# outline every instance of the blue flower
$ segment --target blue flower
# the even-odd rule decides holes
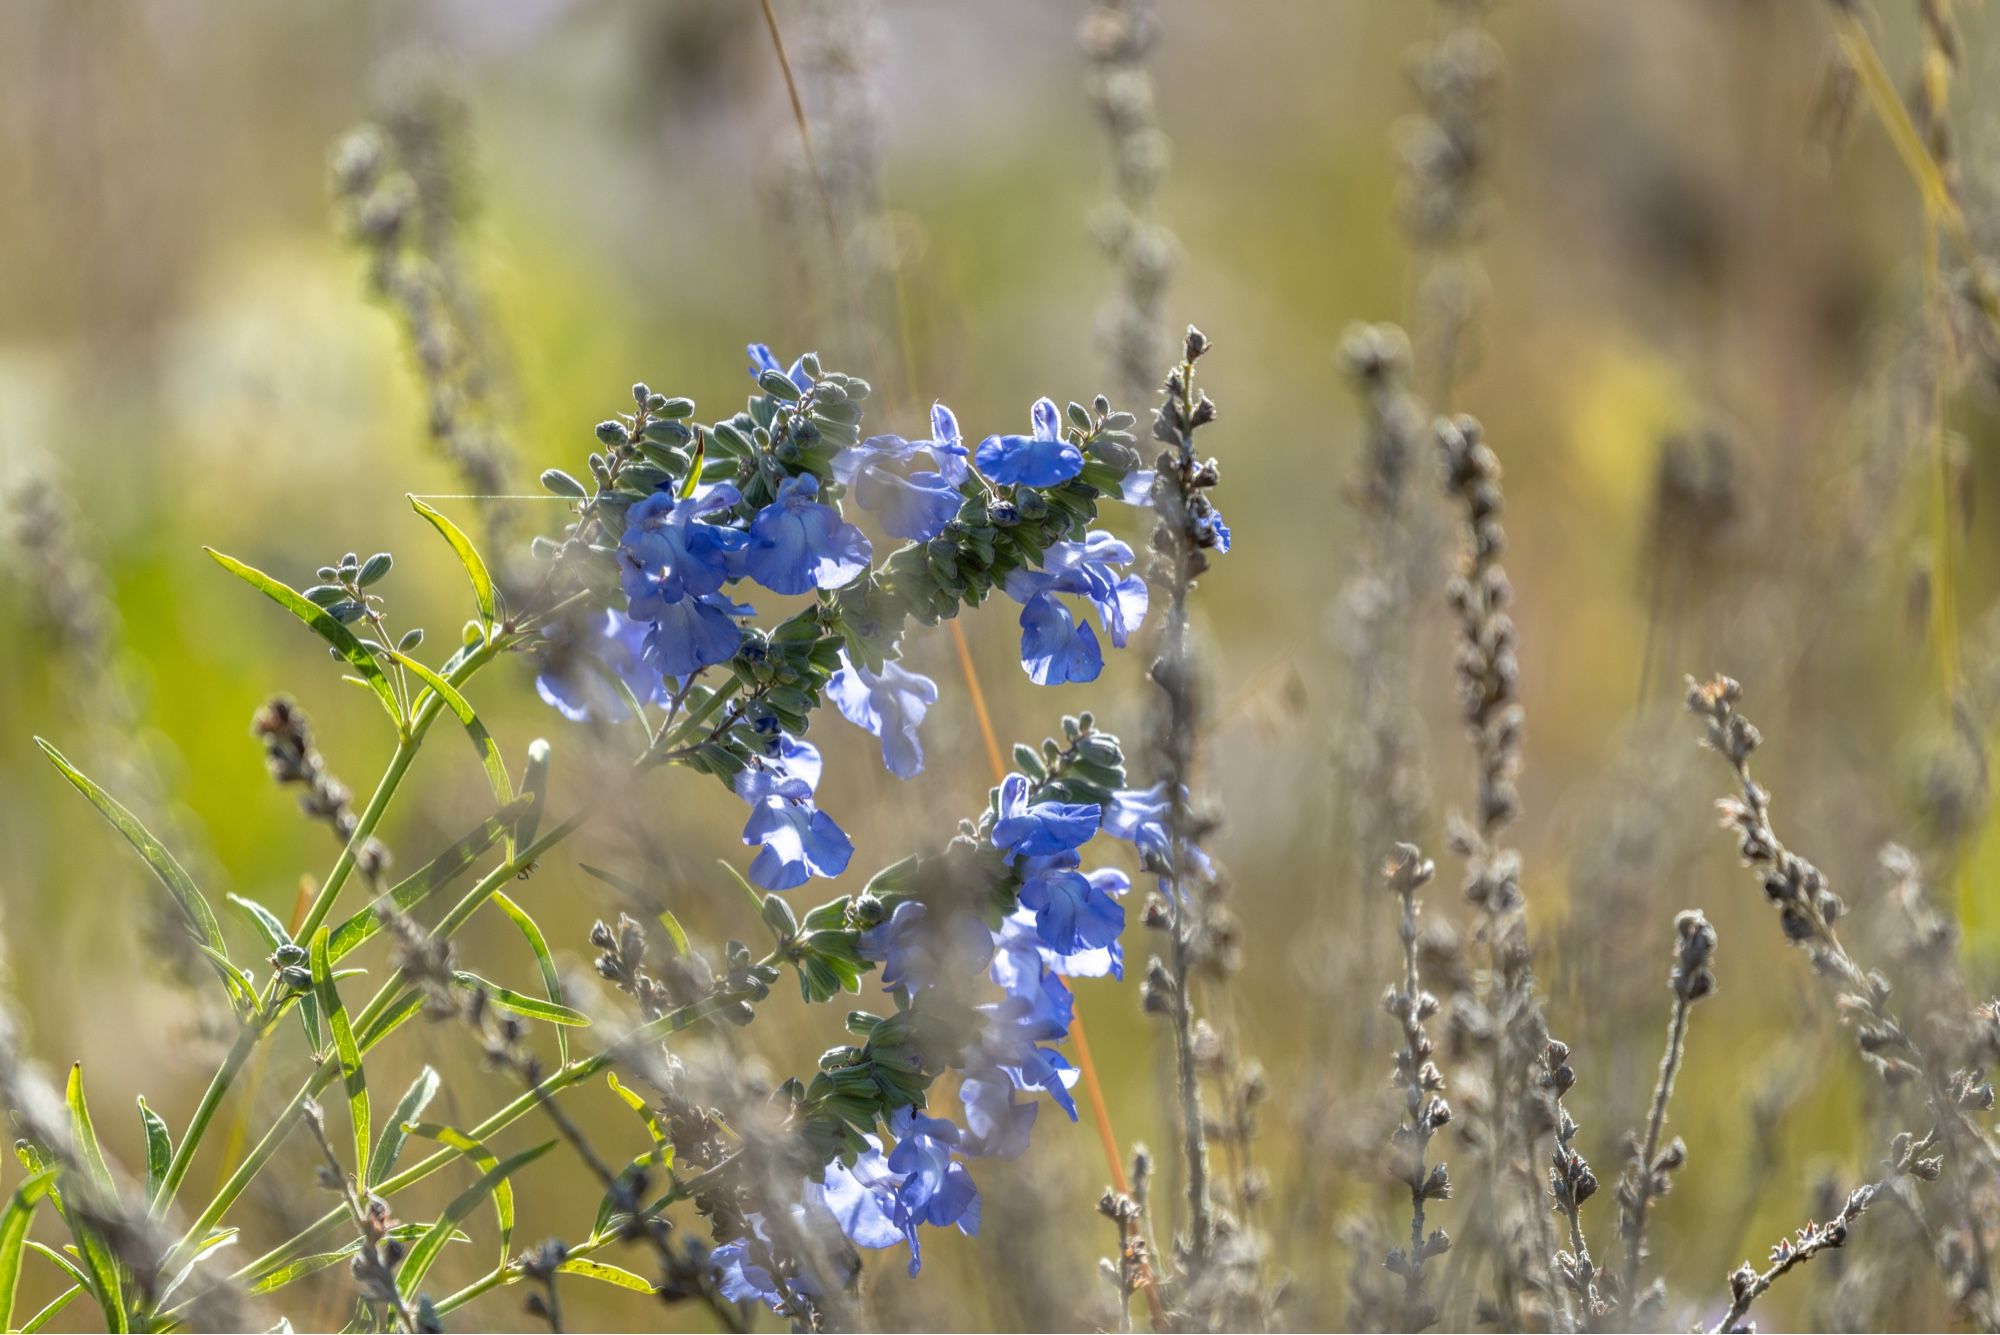
[[[877,1250],[903,1242],[905,1234],[897,1219],[897,1192],[901,1177],[892,1171],[876,1137],[867,1135],[868,1148],[858,1154],[851,1169],[837,1158],[826,1164],[822,1182],[808,1185],[805,1194],[808,1203],[824,1205],[846,1237],[857,1246]]]
[[[1116,647],[1124,647],[1143,621],[1149,602],[1148,588],[1141,577],[1120,572],[1133,561],[1133,551],[1128,545],[1102,530],[1089,532],[1082,542],[1062,542],[1049,546],[1041,569],[1019,568],[1009,574],[1005,587],[1009,595],[1024,604],[1023,627],[1029,627],[1031,606],[1039,599],[1049,601],[1058,593],[1085,597],[1096,609],[1100,622]],[[1023,660],[1029,656],[1024,640]],[[1047,619],[1046,609],[1037,616]]]
[[[679,680],[704,667],[730,660],[740,645],[743,633],[733,618],[754,615],[753,606],[737,604],[722,594],[709,594],[658,605],[644,642],[644,662],[665,677]]]
[[[645,666],[642,649],[648,624],[631,620],[615,609],[605,608],[593,632],[579,636],[560,626],[544,637],[536,689],[541,698],[573,722],[591,719],[614,721],[624,718],[630,710],[617,684],[620,680],[642,705],[665,699],[665,685],[660,673]]]
[[[877,514],[885,532],[897,538],[925,542],[938,536],[958,514],[965,500],[956,487],[936,471],[920,471],[903,476],[871,463],[861,468],[854,490],[855,501],[865,510]]]
[[[886,990],[901,987],[914,994],[945,981],[975,975],[987,966],[994,953],[994,938],[984,924],[970,912],[947,912],[942,923],[930,922],[929,907],[920,901],[906,900],[896,905],[889,918],[860,934],[858,945],[862,958],[882,963],[881,980]]]
[[[1166,821],[1169,804],[1161,784],[1142,790],[1120,790],[1113,793],[1104,810],[1102,830],[1115,838],[1131,843],[1140,856],[1142,866],[1149,870],[1163,873],[1171,869],[1171,840]],[[1212,865],[1207,853],[1198,846],[1188,842],[1183,849],[1189,867],[1204,876],[1211,871]],[[1171,892],[1169,877],[1163,874],[1160,879],[1163,891]]]
[[[922,1115],[907,1105],[891,1115],[890,1129],[898,1141],[887,1161],[888,1169],[903,1176],[896,1194],[896,1213],[912,1251],[909,1273],[913,1276],[921,1269],[917,1228],[924,1223],[936,1227],[957,1226],[965,1235],[977,1235],[981,1220],[980,1196],[968,1170],[951,1157],[960,1140],[959,1128],[947,1121]]]
[[[1000,787],[997,818],[991,834],[992,843],[1005,854],[1011,864],[1017,857],[1040,858],[1075,850],[1095,835],[1101,820],[1101,809],[1095,805],[1051,802],[1028,803],[1028,781],[1020,774],[1008,775]]]
[[[763,1302],[778,1312],[786,1306],[786,1295],[769,1269],[752,1257],[748,1238],[739,1238],[714,1247],[709,1254],[709,1262],[716,1274],[718,1293],[729,1302]],[[761,1217],[752,1216],[753,1225],[762,1228]]]
[[[1046,488],[1056,486],[1076,476],[1085,465],[1082,449],[1062,438],[1059,412],[1051,399],[1043,398],[1032,407],[1032,435],[998,435],[985,438],[973,456],[981,472],[994,483]]]
[[[932,679],[907,671],[894,661],[886,661],[880,674],[854,664],[843,649],[840,668],[828,682],[825,691],[845,719],[880,739],[884,761],[890,772],[906,780],[921,771],[924,759],[917,731],[930,705],[937,701],[937,689]]]
[[[1228,553],[1231,545],[1231,530],[1223,520],[1219,511],[1212,507],[1196,519],[1197,536],[1205,540],[1205,545],[1212,547],[1220,553]]]
[[[963,484],[969,476],[968,452],[961,439],[955,416],[942,403],[934,403],[931,412],[933,437],[928,440],[909,440],[894,434],[882,434],[870,437],[840,452],[832,462],[835,480],[851,486],[864,468],[871,465],[905,468],[921,453],[929,456],[937,473],[954,488]]]
[[[720,483],[686,499],[678,499],[669,491],[657,491],[630,506],[620,548],[622,582],[634,619],[655,620],[661,606],[680,602],[687,597],[716,593],[734,573],[734,564],[747,539],[742,530],[697,520],[733,509],[742,499],[734,486]]]
[[[961,1150],[968,1155],[1014,1159],[1027,1150],[1040,1104],[1017,1099],[1015,1079],[995,1066],[976,1074],[969,1074],[960,1082],[960,1099],[965,1111],[966,1134],[961,1138]]]
[[[1031,871],[1020,891],[1020,904],[1034,912],[1038,936],[1053,950],[1064,954],[1083,949],[1106,948],[1118,940],[1126,915],[1115,897],[1129,888],[1129,880],[1113,869],[1086,875],[1075,869],[1073,853]]]
[[[831,817],[817,809],[812,799],[821,771],[819,752],[810,744],[782,738],[775,756],[754,761],[736,776],[735,791],[753,808],[741,835],[745,845],[762,845],[747,874],[753,883],[767,890],[788,890],[804,884],[810,876],[835,877],[844,871],[853,853],[852,843]]]
[[[817,501],[818,480],[809,473],[786,479],[773,502],[759,511],[749,524],[749,544],[740,556],[741,571],[778,594],[801,594],[813,589],[836,589],[849,583],[867,569],[873,551],[867,537],[855,526],[842,521],[837,511]]]
[[[1050,685],[1094,681],[1100,673],[1103,665],[1102,651],[1088,623],[1078,625],[1068,608],[1047,594],[1036,594],[1025,601],[1020,619],[1022,630],[1021,653],[1023,668],[1037,685]]]
[[[996,947],[988,976],[1009,996],[1025,1002],[1029,1008],[1026,1026],[1037,1040],[1057,1040],[1067,1036],[1074,1014],[1074,995],[1048,965],[1045,945],[1036,932],[1032,914],[1026,914],[1025,923],[1011,916],[995,936]]]
[[[796,360],[786,372],[767,345],[762,343],[750,343],[746,349],[749,360],[749,373],[754,381],[766,370],[782,370],[794,386],[803,394],[812,388],[812,378],[806,374],[802,359]]]
[[[1076,1104],[1068,1089],[1076,1082],[1077,1073],[1056,1050],[1038,1045],[1034,1008],[1020,998],[1011,997],[978,1008],[987,1018],[981,1037],[984,1052],[967,1067],[978,1078],[988,1078],[986,1072],[998,1071],[1019,1090],[1040,1090],[1056,1101],[1072,1121],[1077,1120]]]
[[[962,441],[957,420],[951,410],[940,402],[934,402],[931,411],[932,438],[924,444],[935,461],[937,471],[953,486],[962,485],[969,477],[968,450]]]

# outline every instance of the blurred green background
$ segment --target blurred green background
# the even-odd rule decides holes
[[[219,1051],[210,1013],[149,958],[156,886],[31,745],[42,734],[172,834],[214,901],[230,890],[284,910],[336,850],[265,775],[249,716],[278,691],[310,712],[331,768],[365,794],[390,750],[373,701],[341,685],[318,643],[206,561],[207,543],[299,584],[341,551],[395,551],[391,617],[445,642],[468,613],[461,573],[402,497],[464,490],[430,448],[405,346],[333,215],[326,164],[339,135],[432,89],[463,101],[463,261],[490,317],[511,478],[578,463],[635,378],[724,416],[745,396],[741,345],[861,350],[842,364],[883,384],[881,428],[914,432],[931,397],[949,401],[973,436],[1019,428],[1035,396],[1083,399],[1112,382],[1091,322],[1113,278],[1087,223],[1105,180],[1072,3],[777,4],[813,115],[830,85],[806,37],[830,13],[860,29],[904,347],[877,367],[837,302],[785,92],[757,6],[740,0],[255,5],[31,0],[0,11],[0,488],[52,483],[68,520],[64,544],[12,544],[0,590],[0,982],[50,1070],[80,1057],[109,1147],[138,1163],[137,1092],[180,1127]],[[1851,899],[1857,941],[1886,928],[1873,850],[1893,836],[1932,858],[1942,898],[1970,893],[1969,955],[2000,946],[1983,774],[1969,745],[1991,720],[1951,726],[1910,591],[1928,553],[1926,454],[1894,370],[1919,330],[1917,196],[1864,109],[1840,135],[1820,115],[1831,29],[1814,4],[1503,5],[1484,19],[1506,56],[1477,354],[1454,406],[1480,415],[1505,463],[1529,733],[1520,842],[1552,1027],[1576,1047],[1585,1145],[1608,1183],[1652,1086],[1673,912],[1699,905],[1721,929],[1720,996],[1701,1010],[1674,1119],[1692,1162],[1658,1218],[1657,1256],[1689,1303],[1713,1305],[1727,1269],[1812,1212],[1820,1173],[1852,1182],[1876,1157],[1858,1062],[1710,819],[1723,776],[1678,714],[1679,674],[1727,670],[1745,679],[1783,829]],[[1158,212],[1180,241],[1165,313],[1216,340],[1202,370],[1224,417],[1209,433],[1236,542],[1197,595],[1214,724],[1202,761],[1244,927],[1245,968],[1226,1006],[1274,1089],[1257,1152],[1273,1187],[1260,1217],[1300,1326],[1338,1321],[1351,1255],[1337,1221],[1391,1210],[1371,1156],[1390,1041],[1372,1017],[1396,954],[1386,915],[1355,877],[1331,761],[1346,720],[1332,611],[1355,560],[1350,495],[1361,421],[1333,352],[1350,321],[1407,318],[1415,268],[1396,224],[1396,132],[1415,106],[1403,63],[1433,21],[1425,5],[1165,0],[1151,69],[1173,154]],[[619,905],[574,865],[581,855],[644,879],[707,941],[756,933],[714,859],[743,860],[731,798],[687,774],[616,793],[597,738],[537,703],[525,665],[503,666],[475,694],[515,765],[535,735],[555,743],[558,804],[618,801],[617,831],[554,855],[520,891],[566,959],[588,969],[587,926]],[[1089,1126],[1046,1123],[1028,1158],[976,1167],[993,1200],[983,1241],[942,1240],[921,1280],[878,1258],[863,1284],[878,1321],[939,1328],[1108,1320],[1094,1259],[1111,1238],[1092,1210],[1106,1174]],[[891,861],[977,809],[990,780],[948,635],[916,635],[910,661],[940,682],[919,783],[884,776],[872,741],[831,717],[818,730],[860,873]],[[1116,655],[1091,687],[1039,690],[1018,669],[1013,615],[995,606],[965,625],[1001,733],[1034,742],[1079,707],[1135,738],[1148,705],[1143,648]],[[1167,1147],[1170,1050],[1128,981],[1079,987],[1121,1137]],[[1990,373],[1976,367],[1950,411],[1972,521],[1959,557],[1969,675],[1993,670],[1979,615],[1996,595]],[[383,833],[407,869],[478,818],[485,788],[464,747],[442,741]],[[1472,784],[1450,696],[1448,631],[1427,590],[1412,680],[1429,727],[1430,844]],[[1970,199],[1995,167],[1993,13],[1969,13],[1956,111]],[[1694,532],[1659,496],[1665,443],[1711,435],[1728,458],[1728,520]],[[473,1120],[506,1089],[446,1032],[385,1054],[378,1087],[398,1090],[421,1059],[451,1073],[448,1118]],[[741,1042],[780,1079],[835,1040],[841,1011],[779,998]],[[525,1179],[521,1240],[586,1228],[596,1193],[551,1161]],[[573,1296],[580,1325],[699,1321],[608,1290]],[[485,921],[464,948],[503,980],[534,977],[518,936]],[[312,1189],[299,1145],[245,1219]],[[344,1280],[330,1278],[290,1304],[301,1327],[334,1318]],[[1912,68],[1915,38],[1898,6],[1881,34],[1891,69]],[[99,580],[113,617],[94,638],[65,623]],[[579,1113],[608,1136],[633,1130],[602,1090]],[[493,1328],[531,1324],[506,1293],[478,1311]],[[283,1050],[260,1087],[268,1104],[302,1055]],[[553,529],[559,507],[521,503],[521,524]],[[223,1171],[220,1146],[195,1165],[196,1189]],[[1422,522],[1446,536],[1424,469]],[[1459,916],[1450,867],[1432,901]]]

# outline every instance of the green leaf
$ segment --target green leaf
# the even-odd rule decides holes
[[[249,919],[272,950],[291,941],[289,932],[275,915],[260,903],[237,895],[232,892],[227,894],[227,899]]]
[[[168,1298],[181,1287],[192,1274],[198,1263],[206,1256],[226,1246],[234,1245],[238,1237],[239,1229],[232,1227],[214,1232],[196,1247],[185,1263],[161,1289],[156,1304],[163,1306]]]
[[[364,1186],[378,1182],[389,1176],[406,1140],[406,1124],[418,1119],[439,1090],[441,1083],[438,1073],[427,1064],[401,1099],[378,1140],[364,1179]]]
[[[370,1105],[360,1050],[331,972],[327,929],[322,927],[314,933],[310,948],[310,964],[320,1011],[332,1035],[347,1096],[356,1152],[354,1162],[357,1173],[367,1163],[370,1151]]]
[[[763,911],[763,894],[751,886],[743,875],[735,866],[725,859],[717,859],[718,863],[747,898],[753,916],[761,918]]]
[[[608,1085],[617,1096],[642,1117],[655,1144],[664,1144],[668,1139],[653,1109],[643,1096],[621,1083],[614,1072],[607,1072]]]
[[[561,978],[544,935],[532,917],[518,904],[503,892],[495,891],[493,898],[495,903],[515,924],[527,941],[536,958],[550,1002],[560,1006],[562,1001]],[[567,1066],[569,1059],[568,1040],[564,1028],[559,1026],[556,1031],[559,1065]]]
[[[36,1206],[49,1189],[54,1170],[44,1169],[27,1177],[17,1185],[4,1212],[0,1214],[0,1329],[14,1329],[13,1310],[29,1226]]]
[[[129,1328],[123,1297],[123,1284],[116,1259],[97,1233],[82,1221],[78,1213],[66,1216],[90,1277],[94,1293],[110,1329],[123,1335]],[[66,1090],[66,1100],[70,1112],[73,1147],[83,1173],[82,1189],[109,1198],[114,1190],[109,1170],[96,1137],[83,1090],[80,1063],[73,1063]]]
[[[374,692],[396,725],[400,737],[407,724],[394,692],[374,657],[346,627],[328,611],[317,606],[283,583],[250,566],[211,548],[203,548],[213,559],[306,623],[355,669],[364,685]]]
[[[457,984],[466,988],[484,990],[491,1005],[531,1018],[543,1020],[556,1025],[584,1027],[591,1023],[586,1015],[567,1006],[525,995],[465,971],[454,971],[452,977]]]
[[[356,913],[333,930],[329,946],[330,959],[337,961],[373,936],[382,926],[376,908],[385,901],[399,910],[410,911],[466,869],[506,833],[518,814],[519,806],[510,806],[484,820],[481,824],[408,877],[393,886],[371,906]]]
[[[171,1165],[172,1153],[171,1138],[165,1122],[149,1108],[143,1096],[138,1096],[137,1105],[145,1136],[147,1152],[147,1175],[146,1198],[149,1202],[155,1199]]]
[[[511,780],[497,744],[471,705],[458,690],[434,670],[414,658],[393,649],[385,649],[388,655],[417,675],[459,718],[480,757],[496,800],[503,807],[513,803],[514,797]]]
[[[227,963],[226,945],[210,905],[187,872],[164,845],[148,831],[132,813],[71,764],[54,746],[37,736],[34,741],[72,785],[85,796],[143,858],[172,897],[196,939]],[[224,981],[239,1009],[246,1003],[254,1003],[254,995],[243,997],[228,971],[223,973]]]
[[[363,1243],[357,1238],[335,1251],[311,1254],[297,1258],[261,1276],[247,1287],[246,1292],[252,1295],[259,1295],[274,1291],[306,1276],[340,1263],[355,1255]],[[393,1227],[387,1236],[406,1244],[421,1238],[428,1230],[429,1224],[406,1224]],[[470,1242],[469,1236],[462,1231],[452,1230],[447,1242]]]
[[[561,1273],[573,1274],[642,1293],[656,1293],[655,1285],[650,1281],[634,1273],[616,1266],[586,1258],[574,1258],[563,1262],[557,1268]]]
[[[434,526],[456,553],[470,579],[481,619],[489,626],[498,619],[497,598],[493,580],[484,561],[468,537],[450,520],[418,498],[411,496],[410,501],[415,510]]]
[[[558,1142],[550,1140],[491,1165],[474,1184],[451,1201],[435,1223],[411,1249],[397,1276],[406,1292],[417,1292],[424,1276],[451,1233],[488,1195],[494,1196],[502,1227],[502,1260],[504,1264],[510,1245],[513,1220],[512,1193],[507,1179],[520,1168],[540,1157]],[[483,1145],[447,1128],[423,1124],[409,1128],[415,1134],[431,1135],[479,1162],[478,1153],[485,1153]],[[437,1133],[450,1133],[464,1144],[456,1143]]]
[[[19,1328],[25,1335],[30,1335],[40,1331],[76,1298],[86,1291],[86,1285],[72,1283],[71,1287],[61,1293],[25,1324]]]

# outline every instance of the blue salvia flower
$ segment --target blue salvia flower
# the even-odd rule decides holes
[[[1094,680],[1102,667],[1102,653],[1087,622],[1080,625],[1055,595],[1066,594],[1088,599],[1115,647],[1123,647],[1142,622],[1150,600],[1144,579],[1120,571],[1134,560],[1131,547],[1107,533],[1093,530],[1082,542],[1061,542],[1049,547],[1042,569],[1020,568],[1010,574],[1005,585],[1007,593],[1022,604],[1022,657],[1024,668],[1039,685]]]
[[[656,620],[660,606],[679,603],[687,597],[717,593],[736,572],[739,555],[749,540],[739,528],[699,521],[734,510],[742,501],[735,486],[725,483],[703,489],[681,500],[668,491],[656,491],[629,507],[619,553],[623,588],[630,602],[630,615],[636,620]]]
[[[801,594],[814,589],[838,589],[866,571],[872,557],[872,545],[859,528],[842,520],[837,510],[817,501],[819,482],[811,473],[788,477],[780,486],[775,499],[752,518],[739,563],[742,572],[776,593]]]
[[[819,752],[810,744],[783,735],[773,757],[756,759],[738,774],[733,787],[753,809],[741,835],[745,844],[762,846],[750,867],[747,878],[762,888],[775,891],[795,888],[814,876],[832,878],[844,871],[854,851],[851,842],[830,815],[818,810],[813,799],[822,768]]]
[[[1023,668],[1037,685],[1056,685],[1094,681],[1102,671],[1103,661],[1101,646],[1087,621],[1079,625],[1067,606],[1047,595],[1038,595],[1026,600],[1019,620],[1022,628],[1021,653]]]
[[[617,721],[629,714],[629,707],[615,683],[621,680],[642,706],[666,699],[665,683],[660,673],[645,664],[642,653],[649,624],[632,620],[614,608],[605,608],[596,624],[581,636],[558,625],[547,636],[535,685],[540,698],[572,721]]]
[[[878,1137],[866,1135],[868,1147],[859,1153],[850,1167],[837,1158],[826,1164],[822,1182],[807,1185],[806,1198],[825,1207],[846,1237],[858,1247],[881,1250],[904,1241],[905,1234],[897,1219],[897,1192],[901,1178],[891,1169]]]
[[[1036,1102],[1019,1099],[1014,1079],[996,1068],[989,1068],[984,1074],[968,1074],[960,1083],[959,1095],[965,1114],[965,1132],[960,1148],[970,1156],[1015,1159],[1028,1149],[1039,1108]]]
[[[1121,935],[1125,920],[1124,908],[1116,900],[1130,885],[1124,874],[1107,868],[1087,875],[1078,870],[1074,853],[1034,860],[1020,890],[1020,904],[1034,912],[1037,934],[1054,951],[1065,954],[1086,949],[1108,948]]]
[[[896,904],[889,917],[861,934],[857,945],[862,958],[882,963],[881,980],[885,989],[901,988],[913,995],[949,979],[976,975],[994,957],[994,935],[971,913],[947,913],[941,926],[929,922],[929,905],[912,899]]]
[[[957,1226],[964,1235],[977,1235],[981,1220],[980,1196],[968,1170],[951,1157],[961,1138],[959,1128],[948,1121],[922,1115],[908,1105],[893,1114],[889,1127],[898,1140],[887,1161],[888,1168],[902,1177],[896,1193],[897,1219],[911,1248],[910,1275],[919,1273],[921,1259],[917,1228],[925,1224],[935,1227]]]
[[[665,677],[681,681],[700,669],[729,661],[742,642],[742,631],[735,618],[754,615],[755,609],[718,593],[684,597],[680,601],[660,604],[644,642],[645,663]]]
[[[860,508],[876,514],[885,532],[900,539],[926,542],[938,536],[957,516],[965,501],[958,488],[936,471],[916,471],[904,476],[876,464],[866,464],[859,471],[853,493]]]
[[[1010,774],[999,789],[997,817],[991,832],[992,843],[1012,862],[1018,857],[1039,858],[1070,852],[1089,841],[1099,829],[1102,813],[1096,804],[1077,804],[1048,801],[1029,803],[1029,783],[1021,774]]]
[[[795,361],[787,371],[764,343],[750,343],[746,350],[749,360],[749,373],[753,380],[758,379],[763,372],[770,370],[781,371],[802,394],[811,389],[813,384],[812,378],[805,371],[803,357]]]
[[[826,693],[846,720],[880,739],[885,767],[899,778],[910,779],[923,769],[923,755],[917,731],[929,707],[937,701],[937,687],[931,679],[908,671],[893,661],[886,661],[879,673],[853,663],[844,649],[840,656],[841,667],[827,683]]]
[[[1069,1092],[1079,1075],[1056,1050],[1041,1046],[1034,1007],[1019,997],[1008,997],[978,1008],[988,1019],[981,1035],[982,1054],[966,1068],[977,1078],[986,1078],[990,1072],[999,1071],[1017,1090],[1038,1090],[1049,1095],[1074,1122],[1078,1117],[1075,1101]]]
[[[962,440],[958,423],[952,411],[940,402],[934,402],[931,411],[932,438],[922,443],[934,459],[936,470],[955,487],[964,484],[970,475],[969,452]]]
[[[988,974],[1007,995],[1026,1001],[1030,1009],[1030,1026],[1039,1038],[1053,1041],[1067,1036],[1074,1013],[1074,994],[1047,963],[1047,948],[1036,930],[1032,913],[1011,915],[995,938],[996,947]]]
[[[1076,477],[1085,464],[1081,448],[1063,438],[1060,415],[1053,401],[1045,397],[1037,401],[1031,412],[1032,435],[994,435],[982,441],[974,456],[978,468],[989,480],[1002,485],[1053,487]]]

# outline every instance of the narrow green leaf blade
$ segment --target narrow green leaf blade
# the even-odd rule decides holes
[[[465,971],[453,971],[453,980],[462,987],[484,990],[490,1004],[523,1016],[561,1026],[586,1027],[591,1023],[587,1015],[570,1007],[526,995]]]
[[[66,778],[110,822],[144,860],[174,900],[195,939],[227,960],[227,949],[211,907],[191,877],[171,853],[129,810],[78,770],[50,743],[38,737],[35,743]],[[236,985],[225,972],[225,983],[240,1006],[243,999],[236,993]]]
[[[497,802],[504,807],[512,803],[514,798],[511,780],[497,744],[471,705],[454,686],[434,670],[408,655],[394,649],[386,649],[388,655],[418,676],[457,716],[469,735],[478,754]]]
[[[389,890],[371,906],[354,914],[333,930],[329,945],[330,960],[337,961],[370,938],[380,929],[380,919],[375,908],[384,901],[404,912],[416,907],[466,869],[504,835],[518,814],[518,806],[509,807],[485,819],[480,825]]]
[[[523,934],[536,958],[550,1002],[560,1006],[563,996],[559,971],[554,961],[545,937],[538,925],[527,911],[503,892],[495,891],[494,901]],[[559,1064],[566,1066],[569,1060],[568,1038],[563,1026],[556,1029]]]
[[[144,1132],[147,1150],[147,1201],[157,1199],[160,1187],[167,1175],[172,1157],[171,1137],[165,1122],[149,1108],[143,1096],[136,1101]]]
[[[410,496],[413,507],[437,529],[458,556],[470,580],[481,619],[489,626],[498,619],[497,597],[494,583],[485,563],[467,535],[443,515],[420,499]]]
[[[310,948],[310,966],[321,1015],[332,1035],[348,1101],[356,1151],[354,1162],[358,1173],[368,1161],[371,1139],[369,1098],[360,1050],[331,972],[327,928],[321,927],[313,936]]]
[[[296,616],[318,634],[355,669],[363,683],[374,692],[401,733],[406,725],[394,692],[374,657],[339,620],[286,585],[261,571],[212,548],[203,548],[214,560]]]
[[[407,1135],[406,1124],[417,1120],[438,1092],[442,1082],[436,1070],[426,1065],[399,1102],[378,1140],[364,1179],[364,1185],[379,1182],[390,1174],[401,1151]]]
[[[45,1169],[24,1179],[16,1186],[4,1213],[0,1213],[0,1329],[14,1329],[13,1312],[28,1231],[34,1210],[48,1190],[54,1171]]]
[[[552,1140],[518,1153],[488,1169],[478,1181],[448,1204],[442,1215],[412,1248],[398,1275],[406,1292],[417,1292],[421,1281],[455,1226],[462,1221],[489,1195],[496,1196],[496,1212],[499,1208],[499,1190],[513,1173],[550,1150],[557,1142]],[[512,1193],[509,1185],[506,1196],[506,1214],[503,1226],[503,1261],[511,1238],[512,1224]]]
[[[652,1282],[634,1273],[616,1266],[586,1258],[574,1258],[563,1262],[556,1268],[563,1273],[572,1274],[642,1293],[652,1293],[657,1290]]]

